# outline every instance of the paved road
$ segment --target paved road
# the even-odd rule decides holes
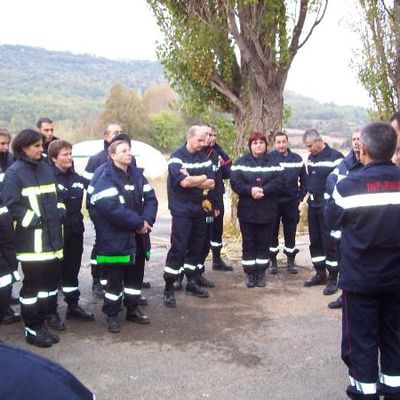
[[[107,333],[100,301],[92,296],[90,286],[89,254],[93,236],[91,226],[87,226],[84,260],[81,275],[82,304],[96,314],[96,322],[83,323],[67,320],[67,330],[61,334],[61,342],[49,349],[38,349],[25,344],[21,324],[0,327],[0,339],[17,346],[27,348],[62,364],[95,392],[98,400],[211,399],[337,400],[345,398],[344,391],[347,384],[346,370],[340,359],[340,312],[327,309],[327,303],[334,298],[321,295],[322,288],[304,288],[302,282],[312,274],[306,242],[301,245],[301,252],[296,261],[304,266],[296,276],[288,275],[282,263],[278,276],[269,276],[266,288],[246,289],[243,283],[244,275],[238,263],[233,273],[212,271],[208,268],[207,276],[215,280],[217,287],[211,290],[209,299],[200,299],[177,293],[178,306],[172,310],[162,305],[162,270],[168,241],[169,219],[161,219],[152,233],[156,243],[145,277],[151,282],[152,288],[144,291],[150,303],[145,309],[153,322],[146,327],[122,320],[122,332],[118,334]],[[60,296],[60,313],[64,316],[65,306]]]

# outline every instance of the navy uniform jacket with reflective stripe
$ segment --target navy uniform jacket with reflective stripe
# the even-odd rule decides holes
[[[81,212],[84,189],[85,189],[86,181],[83,177],[76,173],[72,168],[65,172],[60,171],[56,166],[52,165],[56,180],[58,193],[61,200],[65,205],[66,209],[66,213],[64,223],[64,236],[67,236],[71,233],[83,233],[84,231],[83,216]]]
[[[179,184],[187,176],[179,171],[184,167],[191,176],[198,176],[204,174],[210,179],[214,179],[214,173],[212,170],[212,163],[203,152],[197,152],[193,154],[188,151],[184,145],[171,154],[168,164],[168,177],[167,181],[168,205],[172,216],[195,217],[199,217],[205,214],[202,207],[203,193],[203,189],[197,188],[184,188]]]
[[[214,189],[210,190],[207,197],[211,202],[214,210],[221,210],[223,206],[223,201],[224,185],[222,177],[222,172],[220,166],[218,153],[212,148],[204,148],[204,152],[209,160],[211,160],[212,164],[212,169],[214,173],[215,185]]]
[[[284,182],[284,178],[283,169],[276,160],[274,160],[268,153],[260,159],[254,158],[250,153],[237,160],[231,169],[231,185],[233,190],[239,195],[238,212],[238,217],[241,221],[253,223],[268,223],[273,221],[276,217],[278,209],[278,193],[283,188]],[[257,200],[252,197],[251,192],[251,187],[263,187],[264,197]]]
[[[213,148],[221,159],[223,163],[220,163],[221,173],[222,179],[229,179],[230,177],[230,170],[232,165],[232,161],[222,148],[221,146],[216,143],[213,147]]]
[[[330,173],[327,179],[326,184],[326,193],[332,195],[336,183],[348,175],[352,171],[362,168],[363,166],[357,159],[352,149],[349,154],[341,161],[337,168],[334,169],[332,173]]]
[[[95,172],[98,167],[103,164],[107,162],[108,158],[108,148],[110,144],[106,141],[104,141],[104,149],[90,157],[88,161],[87,165],[83,174],[83,177],[86,181],[86,185],[89,185],[90,180],[92,179]]]
[[[286,203],[295,200],[302,201],[307,192],[307,175],[304,163],[300,155],[288,149],[288,154],[285,156],[276,150],[272,151],[270,155],[273,159],[277,161],[284,170],[285,182],[284,186],[279,194],[278,201],[280,203]]]
[[[0,398],[6,400],[94,400],[94,395],[74,376],[58,364],[35,354],[22,349],[0,344],[0,367],[1,375]]]
[[[12,154],[9,152],[5,152],[7,153],[0,153],[0,187],[1,189],[1,185],[4,179],[4,175],[6,170],[14,163],[14,159]]]
[[[325,203],[324,198],[327,177],[339,164],[343,158],[342,154],[336,150],[331,148],[327,143],[324,148],[318,155],[309,154],[307,166],[308,177],[307,180],[307,189],[310,194],[308,201],[309,205],[314,208],[323,207]]]
[[[65,212],[58,207],[58,198],[54,174],[51,167],[45,161],[32,162],[27,160],[19,159],[6,170],[1,197],[16,224],[17,252],[17,258],[21,261],[38,261],[59,258],[62,254],[63,243],[61,225]]]
[[[326,221],[331,229],[342,229],[341,253],[342,257],[339,285],[342,289],[352,292],[369,293],[376,293],[383,290],[400,290],[400,169],[390,162],[373,162],[360,170],[353,172],[336,184],[332,197],[325,208]]]
[[[104,256],[131,256],[131,263],[135,254],[135,232],[142,228],[145,220],[151,225],[155,222],[157,207],[157,201],[154,193],[143,176],[143,169],[128,167],[128,174],[115,167],[109,160],[95,185],[91,200],[93,221],[95,225],[97,245],[97,255]]]
[[[18,264],[16,257],[15,238],[15,234],[11,217],[6,207],[0,203],[0,288],[7,286],[16,280],[13,272],[17,270]]]

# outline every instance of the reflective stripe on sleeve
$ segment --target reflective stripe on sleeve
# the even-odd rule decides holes
[[[209,167],[212,165],[211,159],[200,163],[187,163],[178,158],[172,158],[168,161],[168,165],[176,163],[182,165],[183,168],[190,169],[197,169]]]
[[[95,194],[91,197],[91,203],[94,204],[96,203],[94,202],[101,200],[101,199],[111,197],[118,196],[119,194],[118,190],[114,187],[112,187],[107,189],[106,189]]]
[[[400,204],[400,192],[373,193],[361,194],[349,196],[345,197],[341,196],[336,187],[332,195],[333,199],[335,200],[336,204],[344,209],[349,209],[363,207],[383,206],[388,205],[396,205]]]
[[[82,175],[85,179],[90,180],[93,178],[94,175],[95,174],[87,171],[84,171]]]
[[[5,207],[1,207],[0,210],[0,216],[2,214],[6,214],[8,211],[7,207],[3,206]]]
[[[149,184],[145,184],[143,187],[143,192],[149,192],[153,190],[153,187]]]

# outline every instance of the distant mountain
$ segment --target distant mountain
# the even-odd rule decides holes
[[[40,48],[15,45],[1,45],[0,53],[0,126],[8,127],[15,131],[23,127],[32,126],[40,116],[49,116],[57,121],[66,121],[75,128],[83,118],[88,118],[95,113],[101,112],[112,85],[118,81],[129,88],[143,93],[149,86],[165,81],[162,67],[159,62],[147,61],[117,61],[85,54],[78,55],[68,52],[51,51]],[[332,103],[322,104],[312,99],[287,91],[285,95],[285,103],[291,108],[291,115],[285,127],[305,129],[313,126],[325,133],[337,132],[346,135],[356,126],[365,124],[368,120],[367,111],[361,107],[339,106]]]
[[[117,82],[123,83],[126,87],[144,92],[150,85],[165,81],[162,67],[158,62],[148,61],[116,61],[85,54],[78,55],[68,52],[50,51],[40,48],[16,45],[1,45],[0,50],[0,120],[9,123],[14,119],[21,120],[31,123],[42,115],[48,115],[57,120],[73,120],[88,113],[101,110],[112,85]]]

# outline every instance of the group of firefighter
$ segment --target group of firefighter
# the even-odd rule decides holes
[[[169,209],[172,217],[171,244],[165,261],[163,302],[166,307],[176,307],[175,292],[185,287],[186,294],[206,299],[215,284],[205,276],[205,262],[211,248],[213,271],[234,271],[221,257],[223,231],[225,180],[229,179],[232,190],[238,196],[237,213],[242,239],[242,264],[247,288],[266,287],[266,273],[278,274],[279,232],[282,223],[287,273],[298,274],[296,238],[300,204],[307,197],[311,260],[316,274],[303,283],[306,287],[324,285],[324,295],[333,295],[338,289],[338,276],[343,295],[329,305],[330,309],[343,307],[343,330],[342,357],[349,367],[350,383],[346,393],[353,399],[378,399],[381,393],[388,399],[397,399],[400,391],[400,235],[397,228],[400,222],[400,171],[391,160],[397,161],[397,139],[400,128],[400,113],[395,113],[390,123],[376,122],[352,133],[352,150],[346,157],[325,143],[316,129],[304,131],[303,142],[309,152],[306,166],[300,155],[290,150],[286,132],[276,132],[272,138],[274,149],[268,149],[268,138],[262,132],[252,132],[248,139],[248,152],[233,162],[217,142],[217,131],[213,126],[198,124],[188,129],[185,143],[171,154],[168,164],[167,192]],[[122,304],[126,307],[126,320],[146,325],[151,321],[138,306],[148,304],[142,292],[145,264],[150,257],[150,234],[156,219],[158,204],[155,192],[132,156],[131,141],[118,124],[111,124],[104,130],[104,149],[90,158],[82,176],[75,172],[71,144],[54,136],[54,124],[50,118],[40,118],[36,128],[22,130],[12,140],[12,155],[9,151],[11,136],[6,129],[0,131],[0,321],[11,323],[22,319],[9,304],[20,303],[27,343],[40,347],[50,347],[60,341],[56,331],[66,330],[58,310],[58,293],[60,288],[67,304],[66,318],[92,322],[96,317],[81,306],[78,277],[82,259],[84,223],[81,209],[85,190],[87,210],[97,232],[91,259],[94,294],[104,299],[102,310],[106,316],[108,332],[117,333],[121,330],[119,315]],[[13,297],[13,283],[19,280],[18,263],[24,276],[18,299]],[[378,381],[378,352],[370,351],[371,346],[381,351],[381,367]]]

